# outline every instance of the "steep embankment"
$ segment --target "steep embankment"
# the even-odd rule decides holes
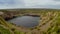
[[[22,34],[26,33],[16,29],[16,26],[13,25],[7,22],[1,17],[0,18],[0,34]]]

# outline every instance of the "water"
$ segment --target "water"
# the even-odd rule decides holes
[[[28,27],[33,27],[38,25],[39,24],[38,20],[39,22],[39,17],[35,17],[29,16],[21,16],[23,17],[19,17],[9,20],[8,22],[14,23],[15,24],[19,26]]]

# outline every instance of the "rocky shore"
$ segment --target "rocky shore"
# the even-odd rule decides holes
[[[7,20],[17,17],[17,14],[19,14],[19,12],[13,12],[7,11],[9,12],[4,12],[0,11],[0,16],[1,16],[6,20]]]

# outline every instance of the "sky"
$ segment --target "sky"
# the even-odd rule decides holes
[[[55,9],[60,9],[60,0],[0,0],[0,9],[5,9],[18,8],[55,8],[53,9],[57,8]]]

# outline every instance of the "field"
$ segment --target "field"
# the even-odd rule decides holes
[[[0,15],[0,33],[3,34],[60,34],[60,10],[56,9],[22,9],[18,10],[16,9],[14,10],[0,10],[2,12],[4,12],[4,14]],[[27,28],[19,26],[14,25],[16,24],[9,23],[3,19],[6,18],[8,15],[10,19],[11,18],[14,16],[21,16],[27,14],[33,14],[31,15],[35,14],[33,15],[39,15],[40,16],[39,25],[38,25],[33,28]],[[11,15],[12,14],[14,15]]]

